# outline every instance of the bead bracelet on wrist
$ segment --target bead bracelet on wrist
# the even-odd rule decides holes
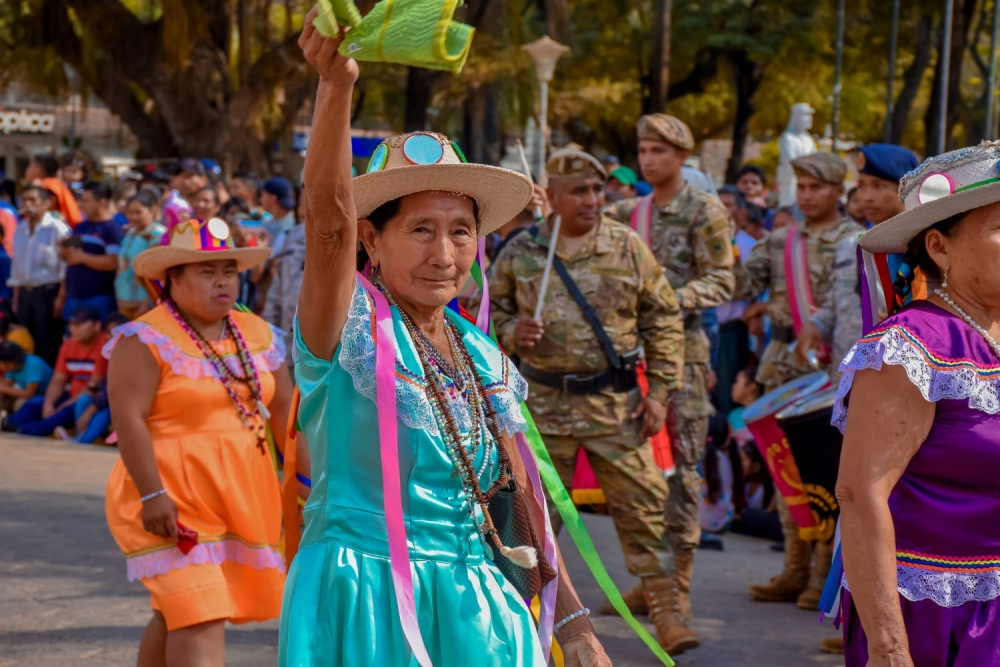
[[[143,504],[160,496],[168,494],[165,488],[164,488],[157,491],[149,494],[140,498],[140,502]]]
[[[590,633],[595,633],[593,625],[589,618],[589,609],[587,614],[581,614],[572,618],[568,617],[557,623],[554,629],[558,636],[560,642],[564,642],[571,638],[581,634]]]

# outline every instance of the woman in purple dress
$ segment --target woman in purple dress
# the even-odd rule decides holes
[[[842,510],[842,547],[845,570],[844,627],[846,665],[983,667],[1000,663],[1000,382],[1000,143],[985,144],[929,159],[903,179],[899,190],[907,211],[867,232],[860,245],[874,252],[906,252],[906,265],[922,270],[928,281],[929,298],[912,304],[880,324],[856,344],[841,365],[844,374],[833,418],[845,434],[837,494]]]

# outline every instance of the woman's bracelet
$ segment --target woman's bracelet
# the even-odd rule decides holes
[[[554,625],[553,630],[557,631],[575,619],[590,615],[591,611],[587,608],[582,608],[561,620]]]
[[[140,503],[144,504],[149,501],[162,495],[167,494],[167,490],[164,488],[152,493],[147,495],[140,498]]]

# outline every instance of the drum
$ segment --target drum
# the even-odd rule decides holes
[[[793,518],[801,530],[815,527],[815,521],[802,485],[801,479],[786,438],[776,419],[776,414],[783,409],[829,386],[829,374],[821,371],[802,376],[767,393],[748,407],[743,414],[744,423],[753,435],[765,461],[774,484],[785,500]]]
[[[832,409],[837,395],[837,389],[832,388],[806,398],[779,412],[776,416],[778,424],[786,436],[796,465],[798,469],[815,525],[808,528],[800,527],[799,534],[803,540],[829,541],[833,539],[839,514],[839,507],[835,494],[843,437],[839,430],[831,424]]]

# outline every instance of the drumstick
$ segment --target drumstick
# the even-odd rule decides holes
[[[561,224],[561,216],[555,215],[553,219],[552,233],[549,242],[549,246],[546,263],[542,276],[541,286],[534,314],[534,318],[537,322],[541,319],[541,315],[552,267]]]
[[[530,179],[532,176],[523,145],[519,138],[516,142],[523,171]],[[533,214],[536,224],[540,224],[543,220],[543,211],[539,208],[533,209]]]

